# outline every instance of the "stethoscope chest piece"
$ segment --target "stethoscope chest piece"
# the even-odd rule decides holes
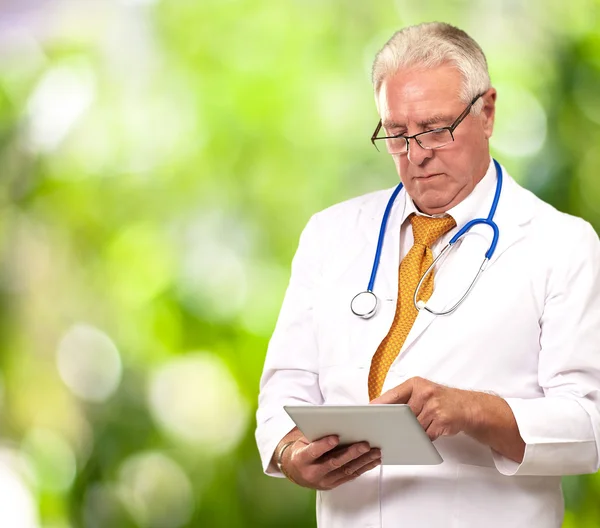
[[[377,298],[373,292],[369,291],[363,291],[354,296],[351,302],[351,310],[355,315],[365,319],[369,319],[376,313],[378,302]]]

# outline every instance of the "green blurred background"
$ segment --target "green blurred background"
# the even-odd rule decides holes
[[[397,179],[391,160],[373,149],[368,140],[377,120],[368,74],[373,56],[397,28],[422,21],[443,20],[464,28],[485,50],[499,98],[493,152],[516,179],[558,208],[584,217],[600,230],[600,0],[463,1],[221,0],[5,0],[0,3],[0,528],[132,527],[314,527],[314,494],[262,474],[253,434],[258,385],[267,343],[284,293],[299,233],[311,214],[331,204],[368,191],[396,185]],[[600,527],[600,476],[566,478],[567,527]]]

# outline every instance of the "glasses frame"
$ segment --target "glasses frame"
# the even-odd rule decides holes
[[[380,151],[376,143],[377,140],[384,140],[389,139],[404,138],[406,142],[406,150],[393,155],[402,154],[405,152],[409,152],[410,144],[410,139],[415,139],[421,148],[431,150],[445,146],[451,142],[435,147],[426,147],[422,145],[418,137],[422,135],[445,130],[449,130],[453,143],[454,139],[453,132],[469,113],[473,105],[482,96],[487,92],[483,92],[475,97],[451,125],[421,132],[411,136],[400,134],[392,136],[378,137],[376,136],[382,128],[382,121],[380,120],[374,132],[371,137],[371,142],[378,152]]]

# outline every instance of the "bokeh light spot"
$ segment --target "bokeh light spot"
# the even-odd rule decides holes
[[[15,453],[3,448],[0,452],[0,526],[8,528],[39,528],[36,503],[34,497],[26,483],[23,477],[24,464],[22,459]]]
[[[87,61],[80,58],[66,63],[55,66],[44,75],[30,99],[28,104],[29,132],[29,139],[30,145],[34,150],[51,151],[58,146],[89,107],[95,96],[95,79],[93,71]]]
[[[89,485],[83,498],[82,511],[84,526],[87,528],[103,528],[115,526],[119,526],[122,522],[124,506],[119,498],[116,490],[110,485],[103,483],[96,482]]]
[[[95,402],[102,402],[109,398],[117,389],[121,379],[122,369],[120,354],[111,339],[103,332],[87,324],[78,324],[71,327],[59,343],[57,360],[59,373],[63,381],[75,395],[85,400]]]
[[[209,212],[190,222],[183,228],[182,253],[181,266],[178,279],[178,289],[183,302],[193,311],[204,319],[220,321],[231,319],[241,312],[247,299],[247,276],[246,269],[247,263],[244,255],[248,250],[248,244],[252,239],[251,232],[224,211]]]
[[[139,525],[144,528],[179,528],[188,522],[193,512],[194,506],[192,486],[186,474],[176,462],[162,453],[156,452],[146,452],[137,454],[127,459],[122,465],[119,472],[119,482],[117,486],[117,493],[126,508]]]
[[[496,87],[498,92],[497,115],[494,131],[490,143],[492,147],[506,156],[516,158],[533,156],[540,151],[546,139],[547,127],[547,121],[546,114],[540,102],[531,92],[518,85],[497,83]]]
[[[212,353],[199,353],[176,359],[164,365],[155,372],[150,382],[148,394],[149,406],[156,421],[168,434],[197,448],[214,453],[228,452],[239,442],[247,427],[249,416],[248,405],[241,395],[237,383],[222,360]]]
[[[40,489],[55,492],[64,492],[70,488],[76,475],[76,466],[75,455],[69,444],[57,433],[48,429],[35,428],[29,431],[23,441],[21,448],[23,452],[33,464],[37,484]]]

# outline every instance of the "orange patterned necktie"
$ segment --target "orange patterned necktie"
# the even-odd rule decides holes
[[[433,261],[433,255],[429,245],[457,225],[452,217],[433,218],[411,214],[410,219],[414,237],[414,244],[401,262],[399,269],[399,285],[396,312],[390,330],[379,346],[372,359],[368,381],[369,399],[372,400],[380,395],[389,369],[403,345],[418,314],[413,302],[414,293],[421,278]],[[424,281],[420,289],[418,300],[428,301],[433,292],[433,270]]]

